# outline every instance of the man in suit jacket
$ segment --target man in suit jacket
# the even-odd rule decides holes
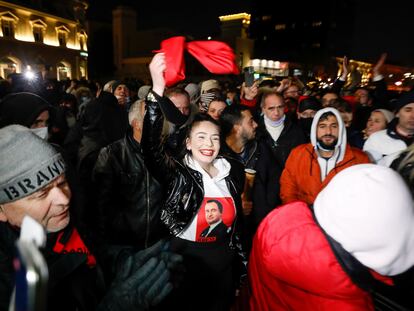
[[[209,225],[210,226],[203,230],[200,236],[203,237],[222,237],[227,234],[228,228],[222,221],[223,206],[218,200],[212,199],[208,200],[205,206],[205,214],[206,220]]]

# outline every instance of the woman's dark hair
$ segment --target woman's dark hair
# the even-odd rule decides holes
[[[190,153],[189,152],[186,147],[186,142],[187,138],[189,138],[194,127],[201,123],[202,122],[210,122],[214,124],[219,130],[219,135],[221,131],[221,129],[220,124],[214,119],[209,115],[206,113],[198,113],[196,114],[195,114],[192,121],[187,127],[186,131],[185,138],[183,141],[182,149],[180,153],[180,154],[183,158],[186,154]]]

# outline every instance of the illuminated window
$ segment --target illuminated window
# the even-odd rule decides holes
[[[33,32],[33,37],[35,42],[43,42],[44,40],[44,35],[47,25],[45,22],[39,19],[31,21],[30,22]]]
[[[56,28],[57,34],[59,46],[64,47],[66,47],[67,43],[68,33],[69,35],[70,31],[66,26],[62,25],[57,27]]]
[[[316,21],[312,22],[312,27],[320,27],[322,25],[322,21]]]
[[[20,72],[20,64],[18,63],[21,63],[18,59],[10,57],[5,57],[0,59],[0,76],[4,78],[6,78],[11,74]]]
[[[67,37],[66,33],[62,32],[59,32],[58,34],[58,38],[59,46],[67,47],[66,46]]]
[[[63,62],[58,63],[57,66],[57,79],[60,81],[68,79],[71,79],[71,68],[70,64],[67,63],[62,61]]]
[[[5,20],[3,19],[1,24],[2,28],[3,36],[9,38],[14,38],[14,23],[10,20]]]
[[[313,43],[312,46],[314,48],[320,48],[321,44],[320,46],[320,43]]]
[[[275,30],[278,31],[286,29],[286,24],[276,24],[275,26]]]
[[[271,20],[272,16],[270,15],[265,15],[267,16],[262,16],[262,21],[267,21]]]
[[[12,38],[16,37],[15,36],[15,25],[19,18],[15,15],[9,11],[5,12],[0,12],[1,33],[3,37]]]
[[[43,42],[43,29],[39,27],[33,27],[33,34],[35,42]]]

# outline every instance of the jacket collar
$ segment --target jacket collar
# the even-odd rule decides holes
[[[231,159],[237,160],[246,166],[249,161],[251,160],[255,153],[257,149],[257,143],[256,139],[253,139],[246,144],[245,147],[244,151],[247,152],[245,159],[242,159],[239,154],[235,152],[228,146],[226,142],[223,142],[220,149],[220,154],[221,154]]]
[[[407,146],[411,145],[412,144],[414,140],[414,136],[408,137],[403,136],[398,133],[396,128],[399,121],[399,119],[398,118],[394,118],[388,125],[386,131],[388,136],[389,136],[392,138],[399,140],[401,140],[407,144]]]
[[[133,131],[131,126],[127,131],[125,138],[128,145],[132,147],[134,151],[137,151],[142,152],[142,148],[140,143],[135,140],[133,136]]]

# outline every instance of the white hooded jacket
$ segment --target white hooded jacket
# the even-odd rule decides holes
[[[311,142],[318,156],[318,162],[320,167],[321,175],[321,180],[323,181],[330,171],[335,167],[337,163],[341,162],[344,158],[346,150],[347,141],[346,130],[341,116],[338,110],[332,107],[328,107],[318,111],[315,115],[312,123],[310,136]],[[317,141],[317,126],[319,122],[321,116],[326,112],[330,112],[335,115],[338,123],[338,140],[334,150],[334,153],[332,157],[328,159],[321,157],[319,151],[320,147]]]

